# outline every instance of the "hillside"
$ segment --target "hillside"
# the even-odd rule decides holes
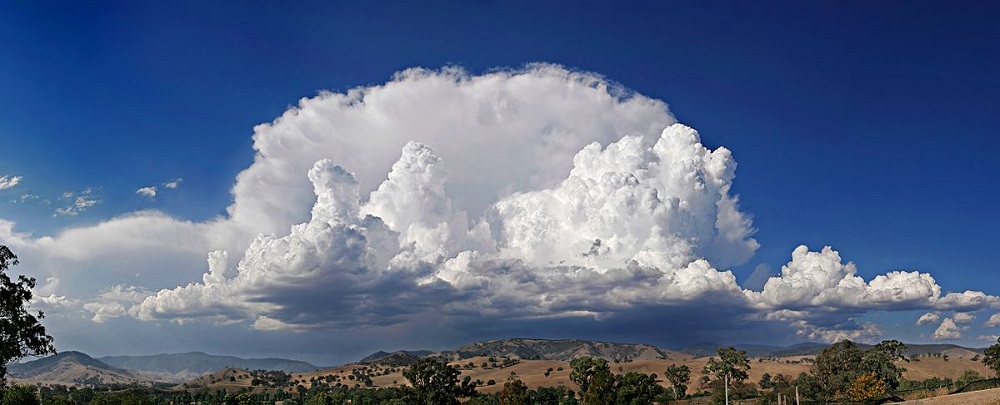
[[[501,357],[516,358],[526,360],[544,360],[567,361],[580,357],[587,356],[603,358],[609,361],[628,361],[662,359],[678,359],[691,357],[685,354],[664,350],[647,344],[632,344],[590,341],[573,339],[557,340],[515,338],[516,339],[490,340],[468,344],[455,349],[436,353],[440,357],[453,360],[461,360],[476,357]]]
[[[382,351],[374,353],[360,360],[357,364],[375,364],[389,366],[404,366],[412,364],[421,358],[433,354],[433,352],[426,350],[418,351],[398,351],[390,353]]]
[[[24,363],[8,365],[8,373],[19,383],[51,385],[58,384],[64,385],[93,386],[116,384],[128,384],[151,385],[153,381],[148,378],[109,365],[80,352],[70,351]]]
[[[278,370],[288,372],[306,372],[320,369],[316,366],[302,361],[275,358],[247,359],[236,357],[211,355],[199,352],[164,354],[141,356],[107,356],[99,359],[110,365],[124,369],[154,374],[171,380],[181,381],[228,368],[234,368],[254,370]]]

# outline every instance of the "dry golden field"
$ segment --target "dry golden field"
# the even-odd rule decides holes
[[[540,360],[521,360],[516,364],[505,367],[482,367],[483,362],[488,363],[488,357],[474,357],[450,363],[462,369],[462,378],[469,376],[472,380],[495,381],[494,385],[482,385],[478,390],[485,393],[500,391],[512,372],[530,388],[564,386],[576,390],[577,386],[568,379],[571,371],[568,361]],[[970,351],[960,352],[949,353],[949,360],[938,357],[920,357],[918,361],[900,363],[906,370],[904,377],[908,379],[921,380],[932,377],[958,379],[967,370],[973,370],[983,375],[990,375],[991,371],[977,361],[970,360],[976,354]],[[353,364],[307,373],[293,373],[290,378],[308,389],[314,381],[333,380],[332,385],[340,383],[352,386],[360,382],[349,378],[353,372],[367,367],[371,371],[373,387],[389,387],[408,384],[401,371],[406,367],[391,367],[376,365],[362,365]],[[635,361],[619,363],[609,363],[613,372],[620,374],[630,372],[655,373],[661,377],[670,364],[687,365],[692,371],[688,392],[697,392],[702,368],[708,361],[708,357],[694,358],[686,355],[672,354],[676,358]],[[809,372],[811,356],[796,356],[774,359],[751,359],[751,365],[749,382],[757,382],[765,372],[773,375],[782,374],[795,377],[804,372]],[[225,370],[188,382],[215,388],[241,388],[250,386],[249,376],[245,372],[233,370]],[[547,377],[544,373],[552,369]],[[234,383],[230,377],[236,378]]]

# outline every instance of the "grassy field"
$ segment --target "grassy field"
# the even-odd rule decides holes
[[[473,381],[480,380],[485,383],[477,391],[487,393],[500,391],[512,373],[530,388],[564,386],[576,390],[576,386],[569,378],[571,370],[569,362],[549,360],[519,360],[516,364],[502,366],[502,359],[497,359],[498,366],[483,367],[483,363],[491,363],[487,357],[474,357],[450,363],[461,369],[462,377],[469,376]],[[373,387],[389,387],[409,384],[401,372],[406,367],[366,366],[353,364],[313,372],[290,374],[295,385],[302,385],[307,388],[318,381],[333,385],[337,383],[353,386],[358,383],[364,386],[356,376],[362,373],[371,377]],[[991,375],[991,371],[977,361],[972,360],[975,353],[954,352],[946,359],[942,357],[920,357],[918,361],[902,362],[898,364],[906,369],[905,379],[922,380],[932,377],[958,379],[967,370],[973,370],[982,375]],[[701,371],[709,358],[693,358],[689,356],[675,356],[678,358],[645,360],[617,363],[609,362],[612,372],[622,374],[629,372],[654,373],[660,376],[661,384],[667,386],[661,377],[670,364],[687,365],[692,371],[688,392],[693,393],[700,389]],[[784,358],[752,359],[749,382],[757,383],[764,373],[773,375],[782,374],[795,377],[804,372],[809,372],[811,356],[797,356]],[[234,388],[249,387],[249,377],[237,371],[226,371],[202,377],[196,381],[198,385],[216,388]],[[914,397],[946,394],[942,392],[924,392],[914,393]],[[490,380],[494,381],[494,385],[485,385]]]

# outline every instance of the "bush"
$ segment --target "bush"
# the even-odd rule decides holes
[[[17,384],[9,386],[4,393],[0,404],[5,405],[36,405],[40,403],[33,388],[28,386],[16,385]]]

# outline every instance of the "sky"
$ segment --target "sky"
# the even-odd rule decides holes
[[[107,355],[197,351],[240,356],[281,356],[330,365],[355,360],[377,350],[448,348],[474,340],[511,337],[579,338],[648,343],[673,348],[702,343],[783,345],[806,341],[898,339],[915,343],[943,342],[982,347],[995,342],[1000,329],[1000,278],[995,263],[1000,132],[1000,5],[986,2],[770,2],[762,5],[743,2],[307,2],[292,8],[277,3],[177,2],[0,3],[0,241],[21,258],[10,271],[38,279],[33,302],[59,349]]]

